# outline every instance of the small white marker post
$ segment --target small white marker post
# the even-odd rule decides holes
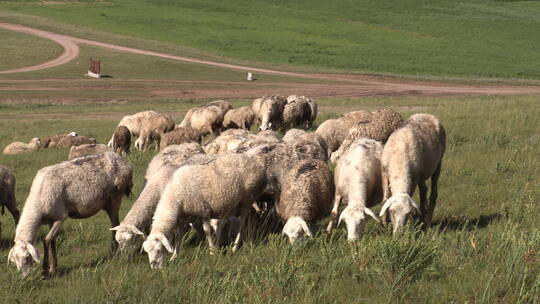
[[[248,72],[247,77],[247,81],[253,81],[253,76],[252,72]]]

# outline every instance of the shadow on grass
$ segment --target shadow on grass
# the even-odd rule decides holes
[[[487,215],[481,215],[475,218],[445,218],[440,221],[433,222],[433,226],[437,226],[443,232],[448,230],[453,231],[457,231],[461,230],[470,231],[477,229],[481,229],[489,226],[492,222],[498,220],[504,216],[500,213],[495,213]]]
[[[13,245],[13,238],[0,238],[0,250],[5,250],[10,249]]]

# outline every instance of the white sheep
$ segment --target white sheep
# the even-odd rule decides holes
[[[151,268],[160,268],[164,260],[164,249],[173,254],[174,250],[168,239],[172,234],[177,226],[181,226],[198,219],[202,220],[203,228],[212,251],[217,248],[214,238],[213,230],[210,224],[210,219],[214,218],[219,219],[228,217],[237,214],[241,222],[240,229],[234,244],[233,251],[238,251],[247,216],[250,211],[252,204],[258,197],[265,184],[265,169],[255,158],[240,154],[231,153],[218,156],[216,160],[207,164],[182,166],[175,172],[171,181],[166,187],[157,207],[152,223],[151,233],[143,244],[143,248],[148,254]]]
[[[394,233],[403,227],[406,223],[411,211],[415,210],[422,215],[425,228],[430,226],[437,198],[437,185],[446,143],[445,129],[436,117],[428,114],[415,114],[408,119],[403,126],[392,133],[383,149],[382,160],[382,175],[384,203],[379,215],[385,220],[389,217],[392,223]],[[417,185],[420,192],[420,207],[411,199]],[[428,206],[427,195],[427,186],[425,181],[431,177],[431,192]]]
[[[132,171],[127,161],[115,153],[111,152],[106,152],[101,154],[82,157],[43,168],[37,172],[33,182],[16,229],[15,243],[8,256],[8,261],[16,264],[17,268],[24,275],[28,274],[34,262],[40,262],[39,253],[35,246],[36,238],[41,225],[48,224],[50,229],[44,240],[44,249],[43,270],[46,275],[54,273],[57,263],[55,238],[64,221],[68,218],[89,218],[101,210],[106,211],[113,227],[119,224],[118,213],[123,195],[129,195],[132,187]],[[115,248],[114,231],[113,232],[113,249]]]
[[[204,152],[199,144],[195,143],[183,143],[185,144],[168,146],[154,157],[148,166],[145,177],[144,188],[119,226],[110,229],[116,232],[116,239],[122,251],[130,245],[135,245],[136,236],[144,237],[144,231],[149,229],[154,212],[164,190],[175,171],[189,159],[196,155],[201,155],[201,160],[205,160],[210,157],[203,154]],[[191,162],[195,163],[199,161],[192,158]]]
[[[131,115],[124,116],[119,122],[118,126],[124,126],[128,128],[131,134],[132,142],[135,137],[139,137],[142,127],[143,121],[150,117],[159,116],[159,113],[154,111],[150,110],[136,113]],[[109,147],[113,147],[114,132],[108,144]]]
[[[327,228],[327,232],[331,232],[335,220],[337,216],[339,205],[342,200],[347,203],[347,207],[341,213],[338,224],[344,221],[347,227],[348,237],[348,241],[353,241],[359,238],[364,229],[366,216],[370,216],[377,221],[379,221],[376,215],[368,208],[380,203],[382,199],[381,164],[380,161],[382,153],[383,147],[380,142],[366,138],[362,138],[355,141],[350,145],[350,149],[341,157],[336,166],[334,176],[336,187],[336,191],[334,201],[334,205],[331,214],[331,219]]]
[[[160,145],[161,135],[165,133],[175,129],[175,125],[174,121],[170,115],[162,113],[159,113],[159,115],[149,117],[141,121],[141,129],[140,134],[138,138],[134,143],[137,150],[142,151],[153,142],[155,143],[155,150],[158,150]]]
[[[5,147],[3,151],[3,154],[14,155],[24,153],[33,152],[39,150],[40,148],[41,143],[39,138],[35,137],[27,144],[28,143],[18,142],[14,142]]]

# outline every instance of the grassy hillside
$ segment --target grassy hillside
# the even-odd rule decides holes
[[[540,135],[540,106],[535,97],[459,97],[438,99],[384,98],[321,100],[319,122],[353,109],[371,109],[381,106],[392,107],[405,116],[420,112],[432,113],[441,119],[447,130],[448,141],[439,188],[439,203],[435,212],[435,227],[424,233],[416,233],[411,229],[398,238],[391,237],[391,230],[369,222],[367,235],[354,244],[348,244],[343,226],[330,237],[321,232],[300,246],[290,246],[283,236],[276,234],[263,241],[247,242],[237,254],[223,253],[210,257],[206,243],[187,242],[180,251],[179,259],[168,263],[163,270],[151,271],[146,256],[140,254],[109,256],[107,252],[110,239],[108,218],[104,213],[87,220],[67,220],[58,240],[59,274],[51,279],[41,279],[38,268],[25,280],[20,279],[13,265],[5,265],[14,233],[13,222],[8,214],[1,217],[0,262],[4,268],[0,275],[0,298],[7,302],[56,303],[216,303],[386,303],[537,303],[540,296],[540,224],[539,213]],[[126,113],[148,109],[170,112],[178,122],[184,110],[194,105],[185,99],[164,101],[73,105],[0,105],[0,148],[15,140],[27,141],[32,137],[72,131],[95,137],[101,142],[106,142],[119,118]],[[67,158],[67,149],[49,149],[32,154],[15,156],[0,155],[0,164],[10,166],[17,176],[17,200],[21,210],[36,170]],[[144,172],[154,152],[134,152],[128,158],[134,170],[134,196],[123,200],[121,218],[125,215],[141,190]],[[246,103],[235,100],[235,107]]]
[[[321,0],[267,1],[234,0],[224,1],[200,0],[159,0],[155,1],[133,0],[85,1],[0,1],[0,10],[48,17],[60,22],[108,32],[181,45],[219,56],[236,59],[331,70],[408,75],[540,79],[540,53],[536,50],[540,42],[540,1],[495,1],[491,0],[425,1],[415,0],[393,1],[346,0],[334,1]]]
[[[0,43],[0,71],[7,70],[39,64],[58,57],[64,49],[59,45],[52,41],[31,35],[19,33],[7,30],[0,29],[0,36],[3,43]]]

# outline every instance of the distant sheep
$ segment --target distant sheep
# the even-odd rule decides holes
[[[309,103],[303,98],[298,98],[293,100],[286,103],[283,109],[282,125],[280,127],[283,131],[291,128],[300,127],[300,126],[304,127],[308,126],[311,120],[311,107]]]
[[[193,142],[200,143],[202,139],[202,135],[199,131],[194,129],[190,127],[176,127],[175,129],[169,132],[165,133],[161,133],[160,150],[164,150],[168,146],[174,145],[178,145],[184,143]]]
[[[233,107],[231,103],[227,101],[223,100],[216,100],[218,101],[213,101],[206,104],[202,106],[204,108],[212,106],[216,106],[221,109],[223,117],[228,111],[229,111],[233,109]]]
[[[113,227],[119,224],[118,214],[123,194],[128,196],[132,187],[132,171],[128,163],[120,156],[112,152],[107,152],[100,154],[83,157],[46,167],[38,171],[34,179],[27,199],[22,212],[20,221],[16,228],[15,243],[8,256],[8,261],[16,264],[17,268],[23,275],[27,275],[34,262],[40,263],[39,251],[35,248],[36,237],[42,224],[47,224],[51,227],[44,240],[44,253],[43,270],[46,275],[54,273],[57,263],[55,238],[64,221],[68,218],[89,218],[101,210],[106,210]],[[113,231],[113,249],[115,244]]]
[[[161,115],[159,113],[151,110],[149,111],[145,111],[136,113],[132,115],[128,115],[123,117],[119,122],[118,126],[124,126],[128,128],[131,134],[132,142],[134,138],[139,137],[142,127],[143,121],[147,120],[148,118]],[[113,139],[114,133],[108,144],[109,148],[113,146]]]
[[[41,143],[39,138],[35,137],[27,144],[22,142],[14,142],[5,147],[3,151],[3,154],[13,155],[38,151],[40,149],[40,145]]]
[[[158,150],[160,146],[160,135],[166,132],[168,132],[174,129],[175,125],[174,121],[170,115],[162,113],[158,114],[160,115],[149,117],[141,122],[141,131],[139,137],[135,142],[135,148],[141,151],[145,150],[152,142],[155,143],[155,149]]]
[[[392,222],[394,234],[405,225],[410,214],[414,210],[421,214],[425,228],[430,227],[437,198],[438,190],[438,179],[440,175],[442,160],[445,151],[446,141],[445,129],[437,118],[428,114],[414,114],[406,121],[403,126],[392,133],[384,147],[382,157],[382,178],[384,203],[379,215],[386,221],[388,217]],[[411,199],[417,185],[420,192],[420,207]],[[425,181],[431,177],[431,192],[428,205],[427,188]]]
[[[377,217],[369,208],[380,203],[382,199],[381,164],[380,159],[381,159],[383,147],[381,143],[372,139],[362,138],[353,142],[343,156],[338,161],[334,174],[336,189],[334,204],[331,215],[331,219],[327,228],[330,233],[337,216],[339,205],[342,200],[348,205],[342,212],[339,218],[339,223],[344,221],[347,227],[348,237],[348,241],[353,241],[359,238],[364,230],[366,217],[370,216],[377,221],[379,221]]]
[[[275,130],[279,129],[281,127],[283,119],[283,111],[285,106],[287,102],[286,98],[280,95],[272,95],[264,98],[261,105],[259,114],[258,114],[261,118],[261,125],[259,129],[262,131],[270,129]]]
[[[223,126],[225,129],[232,128],[238,128],[245,129],[249,130],[256,119],[256,117],[251,107],[249,106],[244,106],[239,108],[230,110],[225,114],[223,122]]]
[[[313,124],[316,119],[318,112],[318,107],[316,102],[312,99],[305,96],[303,96],[291,95],[287,97],[287,103],[291,103],[297,101],[302,101],[307,103],[309,107],[309,111],[310,115],[309,119],[306,122],[306,127],[308,128],[312,127]]]
[[[324,161],[312,159],[305,159],[297,162],[291,167],[286,172],[281,183],[281,192],[276,207],[277,215],[285,221],[285,225],[283,229],[283,234],[287,235],[291,243],[302,239],[304,235],[313,236],[307,223],[326,217],[330,211],[334,194],[334,185],[328,165]]]
[[[158,204],[152,223],[151,233],[143,244],[143,248],[148,254],[151,268],[161,268],[164,260],[165,249],[172,254],[174,250],[169,239],[176,227],[197,219],[201,219],[211,250],[217,249],[212,228],[210,224],[210,218],[225,218],[232,215],[237,215],[242,223],[232,251],[238,250],[242,238],[246,216],[250,212],[252,203],[258,198],[265,182],[265,169],[256,159],[242,154],[226,154],[219,157],[214,161],[204,165],[184,165],[175,172],[171,181],[166,187]]]
[[[20,214],[16,206],[15,192],[16,182],[15,176],[4,166],[0,166],[0,204],[2,208],[2,215],[5,206],[12,215],[16,226],[18,222]]]
[[[48,148],[49,146],[53,147],[57,145],[58,141],[59,141],[65,137],[73,136],[77,136],[79,135],[75,132],[69,132],[71,133],[63,134],[59,134],[51,136],[47,136],[42,138],[40,138],[40,147],[43,149]]]
[[[347,124],[344,120],[340,119],[329,119],[320,124],[315,132],[323,138],[327,145],[328,151],[329,154],[339,149],[340,146],[347,136],[348,134],[349,128]]]
[[[68,157],[68,160],[72,160],[72,159],[80,157],[89,155],[93,155],[109,151],[113,152],[112,151],[112,149],[106,145],[102,144],[82,144],[84,145],[72,146],[70,149]]]
[[[130,153],[131,139],[131,133],[127,127],[123,126],[118,126],[115,131],[113,135],[112,147],[114,151],[115,152],[121,155],[126,155]]]
[[[331,155],[331,159],[334,164],[342,154],[346,152],[354,141],[360,138],[370,138],[383,143],[384,144],[392,132],[398,128],[403,123],[403,119],[400,114],[390,109],[378,109],[370,113],[370,115],[365,114],[365,120],[357,123],[349,131],[349,133],[337,151]]]
[[[60,138],[57,142],[52,142],[49,144],[49,148],[66,148],[74,146],[76,146],[84,144],[96,144],[96,139],[94,138],[89,138],[85,136],[82,136],[78,135],[76,136],[68,136]]]
[[[307,132],[303,130],[297,129],[289,129],[282,139],[283,142],[291,144],[295,142],[303,141],[307,141],[315,143],[319,145],[326,156],[328,153],[328,147],[325,140],[318,134],[314,132]]]
[[[178,126],[183,127],[190,127],[200,132],[204,136],[210,134],[218,135],[221,132],[224,115],[222,108],[215,106],[207,106],[209,107],[197,108],[189,110],[181,124]]]

